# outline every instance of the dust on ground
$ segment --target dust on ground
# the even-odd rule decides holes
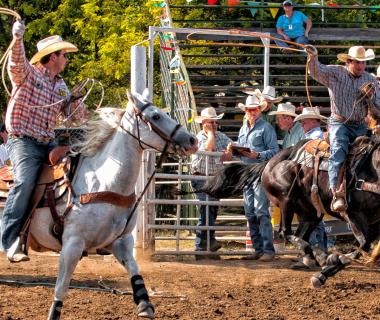
[[[212,260],[195,261],[192,257],[181,261],[139,261],[140,269],[148,289],[155,293],[151,298],[156,310],[156,319],[235,319],[244,320],[263,319],[274,320],[297,319],[336,319],[343,320],[380,319],[380,268],[368,268],[356,265],[348,268],[329,280],[322,289],[313,289],[310,285],[310,278],[318,269],[311,271],[295,271],[288,269],[294,262],[295,257],[281,256],[268,263],[227,258],[218,261]],[[137,319],[132,296],[76,289],[70,289],[62,311],[62,320],[101,319]],[[54,294],[54,289],[42,286],[25,286],[0,284],[0,319],[12,320],[21,319],[46,319]],[[73,276],[72,285],[97,287],[100,279],[109,287],[130,292],[129,276],[113,257],[90,256],[82,259],[79,263]],[[58,257],[53,255],[31,255],[31,261],[19,264],[11,264],[7,262],[4,254],[0,254],[0,281],[11,280],[37,283],[42,282],[54,283],[58,268]]]

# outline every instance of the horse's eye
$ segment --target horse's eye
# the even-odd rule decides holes
[[[152,119],[156,121],[160,120],[160,115],[156,114],[154,115],[153,115]]]

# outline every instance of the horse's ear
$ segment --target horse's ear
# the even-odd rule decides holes
[[[151,101],[149,93],[149,89],[147,88],[145,88],[142,94],[143,99],[147,101]]]

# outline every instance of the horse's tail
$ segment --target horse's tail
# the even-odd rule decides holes
[[[263,162],[256,164],[250,164],[236,163],[230,164],[226,166],[215,174],[215,175],[212,179],[208,180],[206,184],[198,191],[206,193],[211,196],[215,198],[228,198],[241,196],[243,192],[244,187],[250,185],[261,178],[261,175],[264,169],[267,162]]]

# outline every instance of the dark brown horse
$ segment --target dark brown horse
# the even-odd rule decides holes
[[[329,257],[323,252],[317,248],[311,247],[307,242],[310,234],[323,217],[323,213],[318,216],[317,211],[313,204],[311,193],[313,181],[313,169],[295,160],[304,147],[306,141],[302,141],[295,146],[281,151],[267,162],[256,164],[234,164],[227,166],[212,178],[201,191],[207,193],[216,198],[223,198],[241,195],[244,187],[259,178],[270,201],[281,209],[281,220],[280,232],[285,238],[298,245],[305,253],[315,257],[320,265],[329,265],[312,278],[312,284],[316,287],[325,283],[327,277],[332,276],[347,265],[351,261],[344,256],[335,254]],[[347,184],[347,200],[349,205],[345,216],[331,211],[330,206],[332,195],[329,188],[327,171],[319,171],[317,177],[318,193],[325,212],[337,218],[346,220],[350,225],[359,244],[359,251],[368,251],[371,244],[379,234],[380,210],[380,141],[376,134],[371,137],[360,137],[352,144],[348,161],[346,178]],[[291,233],[291,224],[294,212],[298,215],[299,224],[294,236]],[[377,253],[371,257],[373,264],[379,257],[379,248]],[[363,186],[372,188],[372,192],[363,190]]]

